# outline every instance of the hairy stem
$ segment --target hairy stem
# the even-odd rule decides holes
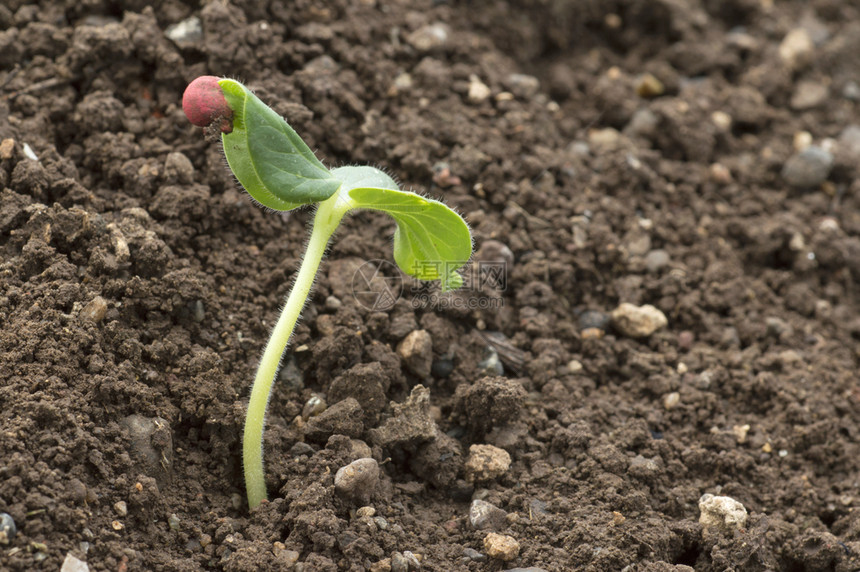
[[[353,205],[346,193],[336,192],[333,196],[319,204],[307,248],[294,284],[279,318],[271,334],[258,367],[251,393],[245,423],[243,441],[243,460],[246,489],[250,509],[254,509],[267,497],[263,466],[263,434],[266,410],[274,381],[279,369],[281,358],[312,288],[316,274],[330,238],[338,226],[342,218]]]

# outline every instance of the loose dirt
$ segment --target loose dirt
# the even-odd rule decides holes
[[[94,571],[408,571],[684,571],[847,571],[860,569],[860,311],[860,182],[860,9],[849,1],[581,0],[251,2],[42,1],[6,0],[0,8],[0,510],[14,518],[18,534],[0,548],[2,571],[56,570],[76,557]],[[360,294],[355,275],[366,261],[391,261],[392,221],[363,212],[346,221],[331,248],[271,399],[265,441],[266,477],[271,500],[249,514],[241,474],[241,425],[255,365],[300,260],[311,212],[270,213],[252,204],[228,172],[218,146],[185,119],[180,104],[186,83],[202,74],[238,77],[286,118],[328,165],[378,164],[409,188],[447,201],[473,225],[476,250],[465,289],[448,298],[401,278],[389,263]],[[749,516],[721,526],[700,524],[699,500],[706,494],[737,500]],[[379,463],[379,483],[347,483],[335,492],[336,471],[366,456]],[[651,322],[631,329],[609,315],[623,303],[650,307]],[[388,292],[398,295],[373,308],[366,294]]]

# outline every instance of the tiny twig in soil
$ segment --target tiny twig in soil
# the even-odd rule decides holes
[[[502,333],[477,330],[479,335],[485,342],[496,350],[502,363],[518,376],[522,374],[527,355],[527,353],[513,345]]]
[[[0,90],[4,89],[20,72],[21,68],[19,64],[15,64],[15,67],[11,70],[8,73],[0,85]]]
[[[0,96],[0,99],[7,100],[12,100],[21,95],[27,94],[48,89],[69,83],[74,79],[72,78],[61,78],[55,77],[35,83],[14,92]]]

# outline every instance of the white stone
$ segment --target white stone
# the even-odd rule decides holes
[[[70,553],[68,553],[61,567],[60,572],[89,572],[89,568],[87,563],[77,558]]]
[[[403,360],[407,368],[415,375],[422,378],[426,378],[430,376],[432,364],[432,338],[428,332],[424,330],[417,330],[410,332],[406,337],[397,347],[397,352]]]
[[[490,88],[486,84],[482,82],[478,76],[472,74],[469,79],[468,98],[469,102],[477,103],[485,100],[490,96],[491,92]]]
[[[425,25],[406,36],[406,41],[413,47],[420,52],[427,52],[431,50],[439,48],[446,44],[451,34],[450,27],[442,23],[435,23],[433,24]]]
[[[808,31],[802,28],[795,28],[788,33],[784,38],[779,47],[779,53],[780,57],[789,68],[794,69],[801,67],[810,61],[814,47],[814,43],[812,38]]]
[[[729,497],[704,494],[699,501],[700,516],[699,521],[704,528],[712,528],[727,532],[742,529],[746,524],[748,517],[747,511],[741,503]]]
[[[640,338],[649,336],[659,329],[664,327],[669,323],[663,312],[651,305],[636,306],[629,303],[623,303],[611,313],[612,323],[620,333],[627,337]]]

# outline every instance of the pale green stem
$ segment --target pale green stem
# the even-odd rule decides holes
[[[267,497],[263,466],[263,434],[266,410],[272,387],[280,365],[280,361],[313,285],[315,277],[330,238],[338,226],[342,218],[352,206],[352,202],[346,194],[339,191],[318,206],[306,251],[294,284],[279,318],[271,334],[258,367],[251,393],[245,422],[243,442],[243,460],[246,489],[250,508],[254,509]]]

